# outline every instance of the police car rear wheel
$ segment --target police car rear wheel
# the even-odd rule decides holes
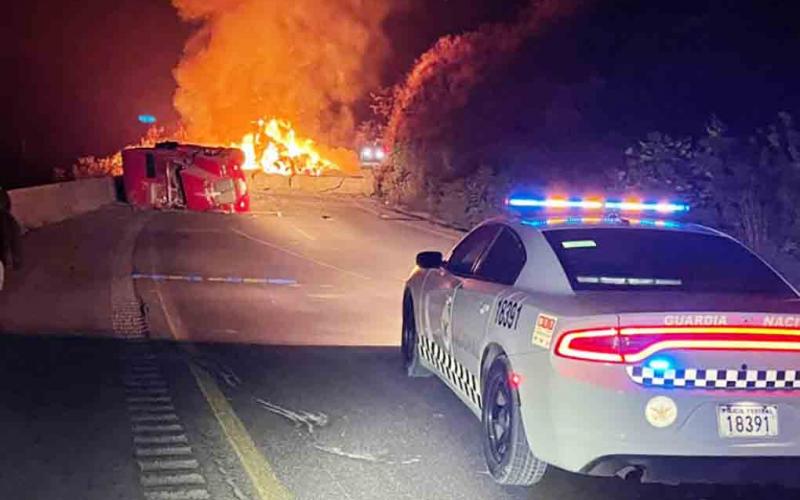
[[[426,377],[433,374],[421,364],[418,346],[418,340],[412,299],[409,294],[405,296],[403,307],[402,338],[401,343],[401,352],[403,360],[403,366],[406,372],[409,377]]]
[[[483,449],[489,472],[498,483],[506,485],[520,485],[527,486],[539,482],[544,476],[548,465],[534,456],[530,450],[521,419],[518,396],[515,389],[509,385],[509,366],[505,356],[499,356],[491,365],[484,384],[482,416],[483,430]]]

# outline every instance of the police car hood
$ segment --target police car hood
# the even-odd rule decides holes
[[[600,292],[578,292],[572,295],[557,295],[533,294],[535,302],[550,312],[565,316],[584,316],[610,314],[621,314],[671,312],[681,313],[702,312],[754,312],[792,314],[800,315],[800,298],[789,299],[755,295],[705,294],[692,293],[651,291],[641,292],[604,291]]]

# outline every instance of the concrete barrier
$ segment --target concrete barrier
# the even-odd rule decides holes
[[[307,194],[335,194],[358,195],[370,195],[373,191],[373,179],[371,170],[364,169],[360,175],[350,176],[303,176],[299,175],[290,177],[264,173],[259,171],[248,173],[248,183],[253,191],[263,191],[282,194],[300,193]]]
[[[12,213],[21,224],[29,229],[64,220],[77,215],[92,211],[115,200],[115,191],[112,177],[88,179],[10,190],[9,194],[12,205]]]

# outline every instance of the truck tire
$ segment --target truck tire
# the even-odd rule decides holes
[[[402,336],[401,341],[401,352],[404,370],[409,377],[427,377],[433,374],[421,364],[415,318],[413,304],[410,294],[406,293],[403,303]]]
[[[482,416],[483,438],[483,450],[489,472],[498,484],[529,486],[541,481],[547,470],[547,463],[536,458],[530,450],[521,417],[517,390],[511,387],[509,381],[510,371],[507,358],[501,354],[493,361],[484,382]]]

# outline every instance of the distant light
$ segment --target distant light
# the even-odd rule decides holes
[[[664,358],[658,357],[660,358],[654,358],[648,361],[647,364],[648,367],[654,370],[663,371],[671,369],[673,365],[670,359]]]
[[[384,151],[380,148],[376,148],[375,151],[375,157],[379,160],[380,160],[384,159],[385,155]]]
[[[150,114],[141,114],[139,115],[138,116],[138,121],[145,124],[152,124],[157,122],[157,120],[155,116]]]
[[[372,149],[370,147],[366,147],[361,150],[361,156],[365,159],[372,159],[373,153]]]

